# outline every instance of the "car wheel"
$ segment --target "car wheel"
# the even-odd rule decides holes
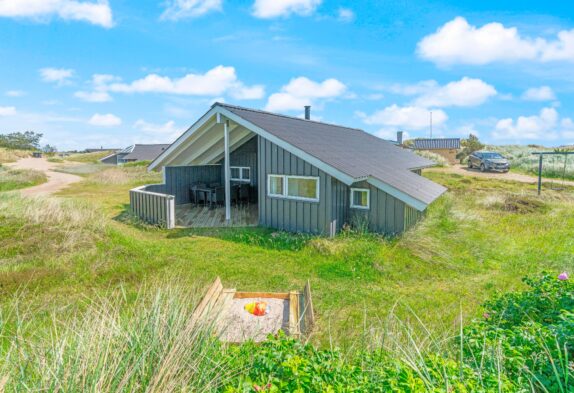
[[[471,161],[469,158],[468,163],[468,168],[471,169],[473,168],[473,166]]]
[[[480,166],[480,170],[481,172],[485,172],[486,168],[483,162]]]

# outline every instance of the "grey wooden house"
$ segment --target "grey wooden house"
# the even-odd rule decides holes
[[[143,219],[170,228],[176,226],[258,225],[289,231],[331,235],[337,232],[346,224],[363,225],[375,232],[391,234],[402,233],[420,219],[428,205],[445,192],[445,188],[421,176],[421,169],[434,165],[431,161],[361,130],[309,120],[308,107],[305,119],[287,116],[224,104],[217,103],[149,165],[149,170],[163,170],[164,183],[131,189],[130,200],[132,210]],[[218,191],[209,195],[219,195],[209,207],[197,200],[198,183],[202,188],[212,184]],[[242,187],[250,191],[245,199],[238,198],[235,190]]]

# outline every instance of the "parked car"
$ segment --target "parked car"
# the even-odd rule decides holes
[[[482,172],[489,171],[508,172],[510,168],[510,164],[508,160],[500,154],[496,152],[482,151],[478,151],[471,154],[468,158],[468,168],[479,168]]]

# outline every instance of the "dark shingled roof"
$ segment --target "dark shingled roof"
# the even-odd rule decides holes
[[[414,148],[418,150],[448,149],[460,149],[460,138],[434,138],[430,139],[414,139]]]
[[[120,158],[126,160],[151,161],[156,158],[165,150],[171,145],[169,144],[136,144],[129,147],[121,152],[120,153],[128,151],[131,147],[131,151],[126,155]]]
[[[413,169],[434,166],[433,162],[407,150],[359,129],[351,128],[245,108],[218,103],[214,106],[220,106],[286,142],[313,156],[328,165],[358,180],[373,177],[428,205],[446,191],[444,187],[412,172]]]

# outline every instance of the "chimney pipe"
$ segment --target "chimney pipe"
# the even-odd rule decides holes
[[[311,106],[306,106],[304,107],[305,109],[305,118],[306,120],[310,120],[311,118]]]
[[[397,143],[400,145],[402,145],[403,141],[403,131],[397,131]]]

